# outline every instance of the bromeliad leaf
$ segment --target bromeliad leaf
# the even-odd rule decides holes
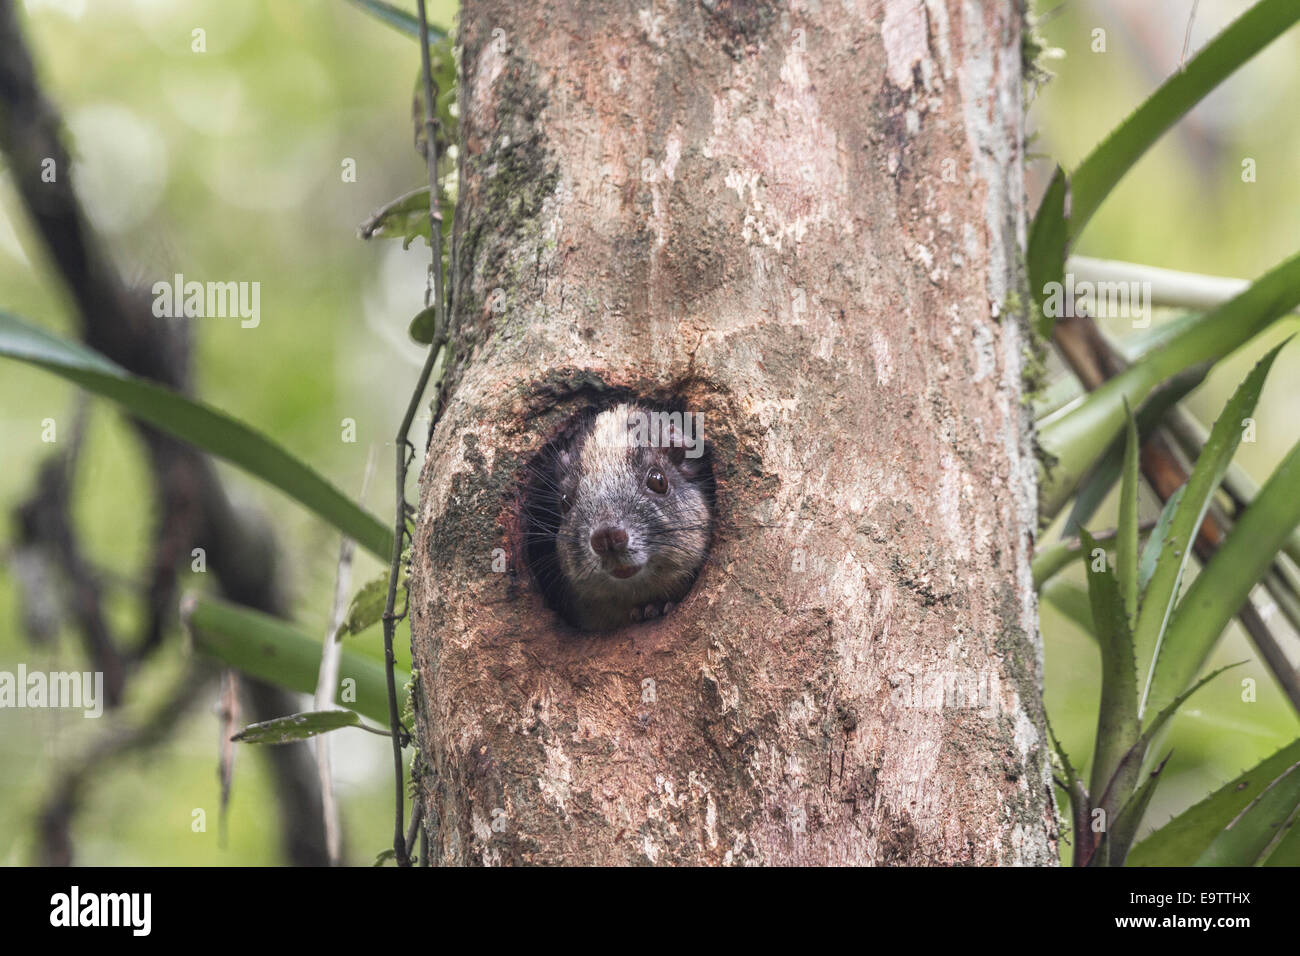
[[[262,433],[209,406],[164,387],[135,376],[98,353],[76,343],[66,341],[10,315],[0,311],[0,355],[25,361],[64,377],[94,393],[117,402],[136,417],[229,462],[276,487],[376,555],[384,558],[391,553],[392,531],[342,493],[318,473]]]
[[[1227,624],[1248,598],[1253,587],[1267,575],[1268,568],[1300,522],[1300,442],[1289,452],[1245,511],[1238,517],[1227,537],[1179,602],[1165,634],[1155,668],[1149,699],[1151,706],[1160,706],[1201,669]]]
[[[1103,456],[1087,475],[1075,496],[1075,501],[1062,532],[1063,536],[1074,535],[1090,522],[1097,509],[1110,493],[1123,471],[1125,440],[1117,436]],[[1180,373],[1156,390],[1142,406],[1136,415],[1139,439],[1144,439],[1154,431],[1169,410],[1203,382],[1208,367],[1199,366]]]
[[[1263,862],[1268,858],[1270,850],[1289,821],[1293,821],[1300,804],[1300,760],[1287,768],[1218,833],[1193,866],[1250,866]]]
[[[1102,659],[1101,695],[1095,752],[1089,786],[1093,794],[1099,794],[1110,779],[1122,756],[1139,735],[1137,704],[1137,674],[1127,616],[1115,577],[1106,560],[1105,552],[1087,532],[1083,531],[1081,535],[1093,619]]]
[[[1137,515],[1138,493],[1138,437],[1136,423],[1126,402],[1127,426],[1116,543],[1116,569],[1127,618],[1131,625],[1136,619],[1138,604],[1138,519]]]
[[[1227,670],[1239,666],[1245,662],[1237,662],[1214,671],[1186,690],[1160,712],[1124,754],[1100,796],[1097,805],[1105,811],[1108,819],[1115,819],[1120,807],[1128,801],[1138,779],[1141,767],[1151,742],[1183,703],[1202,687]]]
[[[1069,219],[1070,241],[1075,240],[1097,209],[1123,176],[1159,138],[1221,82],[1300,19],[1300,5],[1291,0],[1260,0],[1218,35],[1168,80],[1088,155],[1070,178],[1072,201]]]
[[[360,716],[353,710],[332,710],[301,713],[252,724],[231,738],[236,741],[259,744],[283,744],[296,742],[337,729],[360,725]]]
[[[1047,283],[1060,281],[1067,251],[1116,184],[1159,137],[1218,84],[1300,19],[1300,5],[1291,0],[1261,0],[1236,20],[1167,81],[1085,158],[1068,180],[1058,168],[1031,226],[1027,256],[1031,289],[1036,300],[1042,301]],[[1038,309],[1035,326],[1046,337],[1055,318]]]
[[[1185,484],[1177,489],[1170,497],[1163,508],[1156,525],[1143,548],[1138,571],[1138,586],[1139,594],[1144,594],[1154,571],[1170,526],[1180,504],[1186,486]]]
[[[1096,853],[1089,861],[1088,866],[1123,866],[1139,825],[1149,805],[1161,773],[1169,758],[1167,754],[1159,765],[1151,772],[1138,790],[1111,822],[1100,840]]]
[[[1233,299],[1182,326],[1178,334],[1088,395],[1082,403],[1042,424],[1039,435],[1040,446],[1052,466],[1044,468],[1040,488],[1040,513],[1045,520],[1055,516],[1085,475],[1125,427],[1124,401],[1137,408],[1162,383],[1183,371],[1221,359],[1300,304],[1300,254],[1276,266]]]
[[[1057,781],[1066,791],[1070,801],[1071,811],[1071,827],[1075,840],[1075,852],[1079,854],[1081,846],[1086,852],[1091,853],[1091,847],[1084,844],[1092,839],[1092,832],[1089,826],[1089,796],[1065,750],[1056,736],[1049,720],[1047,720],[1047,728],[1050,740],[1061,764],[1062,771],[1065,775],[1065,781]]]
[[[1068,239],[1067,208],[1069,204],[1069,188],[1064,170],[1057,166],[1031,225],[1027,253],[1027,262],[1032,296],[1036,304],[1034,326],[1044,338],[1049,338],[1056,316],[1050,315],[1044,307],[1047,297],[1047,290],[1053,283],[1060,284],[1063,280]]]
[[[1149,662],[1139,714],[1143,713],[1158,664],[1164,638],[1181,579],[1206,510],[1242,438],[1242,421],[1252,414],[1272,364],[1282,346],[1278,345],[1260,361],[1235,392],[1213,427],[1210,436],[1187,481],[1184,492],[1160,545],[1161,551],[1143,597],[1134,631],[1134,644],[1139,661]]]
[[[1284,832],[1278,840],[1269,850],[1264,858],[1260,861],[1261,865],[1272,867],[1279,866],[1294,867],[1300,865],[1300,825],[1300,812],[1297,812],[1283,828]]]
[[[1129,866],[1171,866],[1188,865],[1200,857],[1214,839],[1268,788],[1300,760],[1300,740],[1296,740],[1230,781],[1208,797],[1161,826],[1133,848],[1128,860]]]

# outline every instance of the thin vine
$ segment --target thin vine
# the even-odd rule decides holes
[[[408,506],[405,495],[406,475],[416,450],[407,437],[446,335],[446,304],[443,292],[441,210],[439,201],[436,102],[436,91],[431,64],[425,0],[417,0],[424,94],[424,148],[430,188],[429,195],[430,241],[432,249],[431,284],[426,291],[425,305],[435,307],[435,332],[417,383],[396,436],[396,498],[393,546],[383,624],[389,717],[393,751],[395,786],[394,858],[399,867],[411,866],[409,847],[413,846],[413,835],[409,840],[404,823],[404,774],[401,750],[410,739],[409,731],[402,725],[398,711],[393,644],[396,623],[407,616],[409,608],[409,591],[401,615],[395,613],[396,596],[407,532]],[[418,825],[419,809],[413,812],[413,828]]]

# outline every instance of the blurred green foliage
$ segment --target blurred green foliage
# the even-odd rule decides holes
[[[195,280],[260,281],[262,321],[255,330],[224,319],[195,319],[196,389],[204,400],[268,431],[344,489],[358,492],[372,447],[383,477],[391,439],[423,356],[405,330],[421,307],[428,253],[422,243],[361,243],[355,230],[374,210],[423,182],[424,164],[412,148],[410,97],[419,62],[417,45],[342,0],[269,4],[254,0],[31,0],[28,32],[46,87],[69,121],[82,197],[130,278],[148,284],[180,272]],[[1156,145],[1099,210],[1077,248],[1081,254],[1251,279],[1300,248],[1291,210],[1300,203],[1293,158],[1300,147],[1294,92],[1300,84],[1300,38],[1292,33],[1250,63]],[[267,864],[280,862],[267,779],[256,753],[240,749],[225,847],[217,835],[216,722],[200,706],[166,747],[118,765],[95,787],[75,829],[78,862],[109,864]],[[1179,64],[1188,5],[1071,0],[1041,30],[1047,43],[1065,53],[1030,107],[1035,149],[1072,167]],[[1251,657],[1251,663],[1208,685],[1174,720],[1171,758],[1141,834],[1295,738],[1300,724],[1234,624],[1208,666]],[[134,636],[140,625],[134,586],[143,580],[151,518],[149,481],[135,438],[115,409],[95,404],[75,488],[76,515],[90,558],[113,573],[108,610],[119,633]],[[52,772],[102,731],[102,722],[55,710],[0,713],[0,863],[28,861],[34,818]],[[7,512],[32,489],[36,463],[52,450],[41,442],[41,419],[71,423],[74,389],[40,370],[8,362],[0,366],[1,505]],[[324,635],[339,545],[336,533],[232,469],[222,469],[234,492],[264,513],[282,544],[298,624]],[[1043,604],[1047,704],[1062,743],[1082,769],[1097,725],[1098,647],[1068,619]],[[385,740],[347,731],[333,736],[349,861],[366,864],[389,841],[391,788]],[[0,170],[0,306],[65,334],[73,334],[68,305]],[[1284,385],[1300,372],[1300,349],[1281,354],[1257,414],[1259,442],[1241,447],[1237,459],[1260,483],[1300,435],[1300,398]],[[0,567],[0,669],[78,669],[85,666],[75,635],[65,632],[51,649],[31,649],[19,632],[15,585],[6,567]],[[1262,353],[1298,327],[1292,320],[1218,367],[1187,404],[1207,424]],[[179,640],[135,678],[128,718],[163,696],[183,665]],[[1248,4],[1205,0],[1191,35],[1194,50]],[[380,515],[393,508],[388,481],[374,480],[366,507]],[[1030,201],[1036,201],[1052,165],[1030,165]],[[382,573],[379,562],[359,553],[354,583]],[[455,2],[432,0],[431,20],[451,26]],[[377,627],[348,645],[380,654]],[[1238,674],[1258,682],[1258,700],[1244,703]],[[191,832],[193,809],[207,809],[207,832]],[[342,441],[343,419],[355,420],[357,442]],[[1093,524],[1114,524],[1113,498]],[[203,29],[206,52],[192,51],[195,29]],[[1255,182],[1243,182],[1244,161],[1254,160]],[[355,182],[344,181],[347,160],[355,161]],[[1143,518],[1159,510],[1143,495]]]
[[[391,513],[390,444],[424,355],[405,330],[423,304],[427,245],[358,240],[357,228],[376,208],[425,182],[424,160],[412,149],[411,89],[419,68],[418,45],[343,0],[270,4],[255,0],[46,0],[28,3],[28,37],[46,89],[67,120],[80,195],[130,280],[148,285],[182,272],[188,280],[261,282],[261,323],[242,329],[238,319],[195,318],[195,389],[204,400],[268,432],[354,497],[359,493],[371,448],[377,464],[365,505],[375,514]],[[130,757],[98,781],[74,830],[77,862],[89,864],[274,864],[279,858],[278,825],[260,755],[246,746],[239,751],[225,847],[218,846],[217,723],[205,703],[168,744],[146,757]],[[109,613],[123,640],[136,638],[141,624],[135,587],[146,578],[152,517],[150,481],[135,436],[115,408],[95,402],[74,490],[76,519],[93,563],[111,571]],[[5,710],[0,725],[0,863],[29,862],[36,813],[55,768],[78,755],[107,725],[68,711]],[[0,442],[7,467],[0,470],[0,554],[13,542],[9,511],[32,490],[36,464],[54,449],[41,442],[41,421],[53,417],[64,440],[72,421],[76,390],[45,372],[8,361],[0,371]],[[336,573],[338,534],[267,488],[222,465],[231,492],[263,513],[279,539],[297,621],[306,632],[324,636]],[[347,730],[332,736],[348,861],[367,865],[390,840],[392,785],[385,739]],[[7,309],[66,335],[76,336],[70,306],[18,204],[6,170],[0,170],[0,299]],[[0,670],[67,670],[86,666],[76,634],[66,628],[52,648],[32,649],[20,633],[16,590],[8,567],[0,566]],[[137,716],[162,697],[181,669],[181,642],[174,634],[166,651],[135,678],[125,716]],[[379,628],[349,639],[349,647],[382,657]],[[353,581],[363,581],[383,571],[378,561],[358,552]],[[430,22],[451,27],[457,4],[432,0]],[[191,832],[193,809],[207,810],[207,832]],[[398,632],[399,661],[409,667],[409,637]],[[345,443],[343,419],[355,420],[356,442]],[[205,589],[203,575],[189,574],[182,588]],[[195,29],[201,29],[206,52],[194,52]]]
[[[1300,35],[1293,29],[1231,77],[1154,146],[1109,196],[1084,232],[1076,251],[1083,255],[1251,279],[1300,250],[1300,234],[1284,211],[1300,202],[1300,181],[1291,173],[1300,135],[1294,112],[1294,92],[1300,84]],[[1060,52],[1045,63],[1056,76],[1039,90],[1029,112],[1033,151],[1072,168],[1180,64],[1190,5],[1163,0],[1134,4],[1089,0],[1042,0],[1033,6],[1040,15],[1059,7],[1040,29],[1046,45]],[[1250,662],[1205,686],[1175,718],[1166,745],[1173,751],[1138,838],[1297,737],[1300,723],[1235,621],[1206,666],[1211,669],[1242,659]],[[1078,767],[1087,768],[1097,716],[1100,664],[1095,642],[1048,603],[1040,603],[1046,666],[1046,703],[1058,736]],[[1300,372],[1300,350],[1288,348],[1279,356],[1256,413],[1258,442],[1240,446],[1235,460],[1262,482],[1300,437],[1300,396],[1287,386]],[[1260,357],[1300,327],[1293,317],[1219,365],[1185,405],[1207,426]],[[1200,3],[1192,29],[1189,56],[1251,4],[1225,1]],[[1029,167],[1031,206],[1046,186],[1054,163],[1039,159]],[[1116,525],[1118,495],[1114,493],[1091,524],[1096,530]],[[1144,489],[1140,507],[1143,520],[1159,514],[1158,501]],[[1257,699],[1244,702],[1242,680],[1254,680]],[[1067,579],[1083,584],[1083,568],[1070,568]],[[1120,336],[1129,331],[1124,319],[1107,327]],[[1253,160],[1254,182],[1244,180],[1246,160]],[[1039,540],[1052,542],[1062,519]],[[1295,635],[1283,643],[1295,658]],[[1070,860],[1069,846],[1062,846],[1063,863]]]

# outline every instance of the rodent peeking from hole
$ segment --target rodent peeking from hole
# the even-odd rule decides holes
[[[714,480],[710,446],[704,441],[702,415],[673,407],[626,401],[601,408],[591,408],[574,416],[529,464],[523,504],[523,530],[528,566],[548,605],[574,626],[589,631],[606,630],[665,614],[689,592],[708,554],[714,519]]]

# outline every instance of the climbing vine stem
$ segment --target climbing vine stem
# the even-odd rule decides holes
[[[416,385],[396,436],[396,493],[394,534],[387,594],[383,622],[389,718],[392,740],[395,786],[394,856],[398,866],[410,866],[409,842],[404,825],[404,804],[405,794],[402,750],[410,735],[399,720],[393,646],[396,623],[409,612],[409,594],[402,615],[395,614],[396,596],[407,531],[406,475],[415,450],[407,437],[446,334],[446,301],[443,293],[441,212],[439,203],[436,98],[431,63],[425,0],[417,0],[422,66],[424,103],[424,148],[430,187],[430,241],[432,249],[431,287],[426,294],[426,308],[431,297],[435,312],[435,332]],[[414,814],[413,824],[419,819],[418,809]]]

